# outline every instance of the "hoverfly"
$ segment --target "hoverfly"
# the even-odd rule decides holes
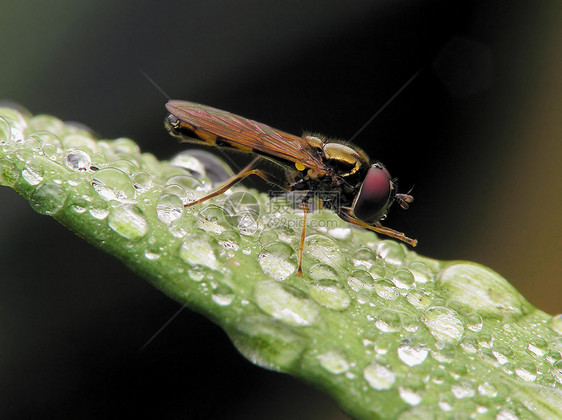
[[[248,176],[255,175],[288,191],[304,192],[301,207],[304,212],[304,221],[301,234],[297,275],[302,276],[302,260],[309,203],[312,199],[318,199],[323,207],[333,210],[341,218],[350,223],[402,241],[412,246],[417,246],[417,240],[409,238],[402,233],[381,225],[380,220],[385,218],[390,207],[395,200],[403,209],[407,209],[414,199],[411,195],[396,192],[396,183],[382,163],[371,161],[365,153],[356,146],[337,140],[327,139],[319,135],[304,134],[300,137],[283,132],[261,123],[210,107],[186,101],[171,100],[165,105],[170,114],[165,120],[166,128],[170,134],[186,142],[240,151],[257,155],[246,167],[226,181],[221,187],[205,196],[185,205],[187,207],[199,204],[211,198],[222,194]],[[264,158],[285,170],[285,180],[256,167]]]

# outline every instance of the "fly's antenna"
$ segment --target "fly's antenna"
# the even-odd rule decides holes
[[[379,114],[407,87],[420,73],[423,69],[420,69],[403,84],[402,87],[389,98],[384,105],[377,110],[373,115],[346,143],[352,142]]]
[[[171,97],[145,72],[141,69],[139,67],[139,70],[148,81],[165,97],[168,101],[171,100]]]

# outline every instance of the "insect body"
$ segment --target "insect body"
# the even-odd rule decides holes
[[[301,206],[304,211],[304,221],[299,250],[298,275],[302,275],[302,260],[308,204],[314,198],[319,199],[325,207],[333,210],[345,221],[416,246],[417,241],[407,237],[402,233],[381,225],[380,220],[385,218],[394,200],[406,210],[413,199],[412,195],[397,193],[396,182],[380,162],[372,162],[361,149],[341,141],[327,139],[318,135],[305,134],[299,137],[274,129],[266,125],[224,111],[185,101],[171,100],[165,105],[170,114],[164,122],[170,134],[188,142],[204,145],[237,150],[258,155],[254,160],[217,190],[185,206],[198,204],[223,193],[249,175],[256,175],[289,191],[302,191],[304,195]],[[258,168],[257,164],[264,159],[273,162],[285,170],[285,179]]]

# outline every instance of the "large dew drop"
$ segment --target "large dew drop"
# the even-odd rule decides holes
[[[320,364],[323,368],[332,373],[337,375],[349,371],[349,363],[341,353],[337,351],[331,350],[317,356],[320,362]]]
[[[448,291],[450,299],[481,315],[508,317],[520,316],[528,304],[525,300],[506,280],[496,273],[484,267],[474,264],[465,263],[450,266],[441,273],[439,280],[443,288]]]
[[[296,289],[283,285],[276,281],[264,281],[257,284],[254,291],[257,305],[266,313],[278,320],[292,326],[307,326],[316,323],[319,313],[317,305]]]
[[[39,213],[48,215],[52,215],[61,209],[65,202],[67,196],[67,192],[60,185],[52,183],[46,183],[39,186],[30,197],[30,205]]]
[[[125,204],[112,208],[108,217],[108,223],[111,229],[126,238],[132,240],[142,238],[149,230],[148,224],[141,210],[133,205]]]
[[[459,342],[464,334],[464,326],[462,321],[458,317],[454,310],[444,307],[435,306],[426,310],[422,319],[434,337],[439,340],[454,342]]]
[[[390,369],[377,363],[371,363],[364,369],[363,373],[364,377],[367,381],[371,387],[377,390],[383,390],[390,389],[395,382],[396,378],[396,374]]]

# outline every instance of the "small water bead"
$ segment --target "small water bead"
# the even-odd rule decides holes
[[[97,149],[96,142],[91,137],[78,134],[72,134],[61,137],[61,141],[63,148],[67,150],[74,149],[80,149],[84,151],[88,151],[90,153]]]
[[[551,318],[550,325],[551,329],[555,331],[556,333],[561,334],[562,334],[562,314],[559,314]]]
[[[392,278],[393,283],[400,289],[407,289],[411,288],[414,283],[414,275],[410,271],[403,269],[399,269],[395,271],[395,272]]]
[[[332,237],[338,239],[346,239],[352,233],[351,228],[347,227],[339,227],[331,229],[328,230],[328,234]]]
[[[371,363],[364,369],[363,374],[365,380],[369,383],[370,387],[376,390],[386,390],[392,388],[392,387],[396,380],[396,373],[389,368],[382,365],[378,363]]]
[[[181,187],[186,192],[202,192],[206,191],[206,187],[202,180],[196,178],[192,176],[183,174],[184,175],[177,175],[169,177],[165,185],[176,185]]]
[[[416,336],[410,339],[403,340],[400,346],[397,351],[398,356],[400,360],[404,363],[409,366],[415,366],[420,364],[424,362],[427,357],[429,350],[426,344],[418,337]]]
[[[260,309],[274,318],[288,325],[295,326],[306,326],[315,324],[319,316],[319,311],[317,305],[296,289],[280,283],[276,281],[263,281],[256,284],[254,291],[256,302]]]
[[[326,236],[318,234],[311,235],[306,238],[304,251],[306,255],[317,260],[317,261],[343,269],[346,265],[346,261],[337,244],[334,240]]]
[[[225,199],[222,205],[231,215],[235,216],[249,211],[259,216],[262,211],[261,205],[256,195],[250,192],[244,191],[238,191],[233,193]]]
[[[290,276],[296,270],[296,266],[290,259],[294,252],[294,250],[287,244],[283,242],[276,242],[265,247],[258,257],[259,263],[264,273],[269,275],[278,280],[283,280]]]
[[[101,169],[102,169],[108,166],[107,158],[104,154],[100,153],[94,153],[90,155],[91,159],[91,163],[90,170],[96,172]]]
[[[64,162],[67,167],[73,170],[78,171],[87,171],[91,164],[91,159],[88,153],[80,150],[71,150],[65,155]]]
[[[396,287],[393,283],[388,280],[384,279],[379,279],[373,282],[373,289],[378,296],[384,299],[389,300],[395,300],[399,295],[398,291]]]
[[[518,377],[527,382],[534,382],[537,377],[537,371],[536,367],[533,362],[527,361],[522,361],[516,365],[515,369],[515,373]]]
[[[199,222],[202,228],[207,231],[211,231],[217,234],[221,234],[224,230],[232,228],[234,226],[234,222],[231,217],[229,213],[223,208],[212,204],[207,206],[200,210],[199,215]]]
[[[417,290],[413,290],[409,292],[406,296],[406,300],[413,306],[418,309],[423,310],[429,307],[432,302],[430,297],[425,294],[423,290],[419,289]]]
[[[427,265],[423,263],[418,261],[414,261],[409,264],[408,269],[414,276],[416,283],[422,284],[427,282],[433,280],[433,276],[430,269]]]
[[[422,320],[429,329],[432,335],[438,340],[450,341],[455,342],[459,342],[464,334],[464,326],[462,321],[458,317],[456,312],[449,308],[437,306],[434,306],[427,309],[425,312]]]
[[[402,400],[411,405],[414,406],[418,405],[422,400],[423,397],[410,388],[399,387],[399,393]]]
[[[128,175],[131,176],[137,172],[139,170],[138,165],[134,162],[130,160],[124,159],[113,160],[109,165],[109,167],[118,169],[124,172]]]
[[[129,154],[136,155],[140,154],[140,149],[138,145],[132,140],[127,138],[122,137],[110,142],[110,146],[115,153],[122,154]]]
[[[5,118],[0,115],[0,145],[6,144],[11,141],[12,136],[11,133],[11,127],[9,123]],[[2,110],[1,108],[0,111]]]
[[[227,306],[231,304],[234,300],[235,294],[232,288],[228,285],[223,282],[220,282],[213,288],[211,297],[213,301],[220,306]]]
[[[354,266],[358,267],[359,266],[363,266],[367,268],[365,269],[370,269],[374,263],[376,259],[374,252],[370,248],[362,247],[353,253],[352,259]]]
[[[536,338],[533,343],[529,343],[527,349],[533,354],[538,357],[543,357],[546,351],[547,343],[544,339],[540,338]]]
[[[455,384],[451,387],[451,391],[455,398],[460,399],[473,397],[475,395],[475,391],[473,386],[470,382],[466,381],[462,381]]]
[[[391,240],[384,240],[379,243],[377,250],[377,255],[384,259],[388,263],[397,265],[402,263],[406,255],[406,251],[398,242]]]
[[[144,252],[145,257],[149,260],[156,260],[160,258],[160,254],[155,252],[152,252],[148,250],[145,250],[145,254]]]
[[[37,185],[43,181],[43,168],[37,163],[29,162],[26,166],[22,171],[21,175],[28,184],[33,185]]]
[[[216,270],[221,268],[218,257],[220,246],[215,240],[211,238],[203,231],[198,230],[189,234],[180,247],[179,255],[182,260],[191,265],[206,267]]]
[[[337,280],[339,277],[339,275],[335,269],[329,265],[321,263],[314,265],[308,270],[308,274],[312,279],[317,280]]]
[[[169,226],[173,222],[181,217],[183,213],[184,208],[181,199],[177,196],[173,194],[162,194],[158,199],[156,206],[156,213],[159,220],[163,223]]]
[[[237,226],[241,234],[248,236],[254,235],[258,231],[260,227],[259,220],[259,216],[255,212],[248,210],[235,215],[234,218],[237,222]]]
[[[486,397],[491,398],[495,398],[498,394],[497,388],[494,384],[487,382],[483,382],[482,384],[478,385],[477,389],[479,394]]]
[[[393,332],[398,331],[401,327],[401,318],[399,313],[395,311],[391,310],[382,310],[377,316],[375,321],[375,325],[380,331],[385,332]]]
[[[325,279],[316,281],[315,283],[309,286],[309,293],[311,298],[319,304],[330,309],[340,311],[349,307],[351,299],[348,293],[343,289],[338,281]]]
[[[407,316],[402,320],[402,324],[405,330],[412,333],[418,331],[420,327],[420,321],[419,317],[415,316]]]
[[[442,363],[451,363],[454,359],[456,346],[452,342],[440,340],[433,345],[433,348],[431,354],[434,359]]]
[[[240,238],[240,234],[236,230],[230,229],[231,230],[226,230],[221,233],[219,237],[219,242],[225,249],[233,251],[233,253],[239,249]]]
[[[348,371],[350,366],[348,362],[345,358],[343,354],[338,351],[330,350],[317,356],[317,358],[320,362],[320,365],[325,369],[331,373],[338,375],[344,373]]]
[[[153,184],[150,174],[144,171],[137,171],[132,176],[133,187],[138,191],[142,193],[146,192],[152,188]]]
[[[182,152],[173,157],[170,161],[171,165],[180,167],[188,170],[193,176],[197,177],[206,176],[206,171],[204,165],[200,160],[193,156],[187,151],[186,152]]]
[[[193,229],[193,222],[186,217],[181,218],[176,220],[169,226],[169,231],[174,237],[179,238],[183,238],[187,233]]]
[[[366,291],[370,293],[374,290],[374,282],[372,276],[366,270],[358,269],[353,271],[348,279],[348,284],[352,290],[358,293],[361,293]]]
[[[467,316],[467,328],[471,330],[471,331],[478,332],[482,329],[483,325],[483,320],[481,316],[476,313],[472,313]]]
[[[277,234],[274,230],[270,229],[265,229],[261,232],[259,240],[260,244],[264,247],[272,243],[277,242],[279,238]]]
[[[40,114],[32,117],[28,122],[28,131],[47,131],[57,135],[63,134],[65,125],[62,121],[52,116]]]
[[[478,344],[477,340],[473,337],[464,337],[462,341],[460,343],[461,348],[466,352],[471,354],[476,353],[476,352],[478,348]]]
[[[39,213],[49,215],[53,215],[63,207],[67,197],[67,193],[60,185],[52,183],[46,183],[41,185],[34,191],[29,200],[32,207]]]
[[[86,212],[89,206],[90,197],[84,196],[76,196],[74,197],[73,197],[70,203],[72,209],[76,212],[80,214],[81,214]]]
[[[96,172],[92,185],[98,194],[107,201],[115,200],[123,202],[131,202],[135,196],[135,191],[130,178],[127,174],[120,170],[115,168],[105,168]]]
[[[108,226],[122,236],[130,240],[140,239],[148,232],[149,228],[148,224],[142,212],[137,206],[126,204],[122,204],[115,207],[111,208],[108,218]]]

